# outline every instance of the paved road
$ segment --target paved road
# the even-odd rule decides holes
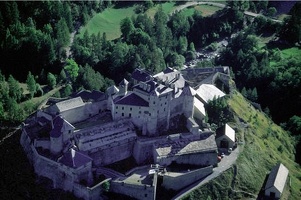
[[[244,14],[248,16],[253,17],[264,16],[261,14],[259,14],[247,11],[244,11]],[[284,21],[274,19],[272,18],[266,17],[268,18],[275,22],[283,23],[282,22]]]
[[[184,197],[186,195],[190,193],[194,190],[203,185],[207,183],[213,179],[217,177],[222,173],[228,169],[235,163],[237,158],[239,154],[239,147],[237,147],[230,155],[226,155],[218,165],[219,166],[213,169],[213,173],[201,180],[193,184],[179,192],[173,199],[180,199]]]

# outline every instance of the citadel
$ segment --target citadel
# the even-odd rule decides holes
[[[81,91],[66,99],[50,99],[43,107],[27,118],[23,124],[20,142],[37,175],[50,181],[53,188],[59,188],[72,193],[79,198],[95,200],[104,198],[104,192],[119,193],[137,199],[155,199],[157,186],[177,191],[209,175],[218,163],[218,148],[232,148],[235,142],[235,131],[227,124],[215,133],[205,121],[206,116],[205,105],[215,98],[223,98],[226,94],[215,86],[217,80],[229,87],[230,78],[228,67],[213,67],[215,68],[186,69],[179,71],[168,67],[162,72],[154,75],[142,69],[137,69],[132,73],[131,80],[123,79],[116,88],[115,84],[108,88],[105,93],[98,91]],[[134,167],[125,172],[121,172],[112,167],[116,163],[122,166],[123,160],[131,160]],[[191,166],[193,170],[169,170],[172,166]]]

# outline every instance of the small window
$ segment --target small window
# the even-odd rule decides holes
[[[139,111],[139,114],[141,114],[141,111]]]
[[[145,197],[147,197],[147,194],[145,194]]]
[[[122,113],[122,116],[124,116],[124,113]]]
[[[132,111],[132,107],[130,107],[130,111]]]
[[[155,104],[155,101],[153,101],[153,104]]]
[[[131,113],[129,113],[129,117],[131,117]]]
[[[122,107],[122,110],[124,110],[124,107]]]
[[[116,109],[118,109],[118,106],[116,106]]]

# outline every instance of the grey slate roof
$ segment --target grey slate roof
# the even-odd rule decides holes
[[[216,130],[216,138],[218,138],[224,135],[228,137],[231,141],[235,142],[235,130],[231,128],[228,124],[225,124],[225,125],[221,127]]]
[[[210,101],[214,99],[214,97],[219,98],[225,96],[225,93],[220,90],[215,86],[210,84],[202,84],[196,91],[197,95],[205,102],[208,103]]]
[[[74,98],[63,101],[56,103],[56,105],[60,113],[61,112],[66,111],[72,109],[83,106],[85,105],[81,97],[78,97]]]
[[[149,103],[134,93],[131,93],[127,95],[115,102],[116,105],[128,105],[139,106],[148,107],[149,105]]]
[[[69,126],[69,127],[74,129],[74,126],[72,125],[60,116],[58,116],[54,118],[53,123],[53,128],[50,132],[50,136],[56,138],[58,138],[65,130],[68,126]]]
[[[65,153],[61,159],[60,158],[59,162],[69,167],[76,168],[77,168],[84,165],[89,162],[92,161],[92,158],[80,152],[73,150],[75,149],[70,149],[69,151]]]
[[[81,91],[79,91],[79,92],[72,95],[70,96],[74,98],[78,97],[82,97],[81,98],[86,101],[90,100],[97,101],[104,100],[105,98],[105,94],[102,92],[94,90],[91,92],[92,91],[83,90]]]
[[[150,79],[151,75],[147,72],[145,70],[139,69],[135,69],[131,76],[133,80],[134,78],[135,80],[144,82]]]
[[[270,173],[267,181],[265,186],[265,190],[266,190],[274,186],[280,193],[282,193],[284,188],[289,171],[282,163],[280,163],[273,167],[273,168]]]

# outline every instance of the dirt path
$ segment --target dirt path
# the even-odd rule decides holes
[[[69,47],[68,45],[65,49],[66,53],[66,57],[69,58],[70,58],[72,54],[71,49],[71,47],[73,43],[75,35],[77,31],[75,31],[71,33],[70,38],[70,42]]]
[[[182,10],[188,7],[196,5],[209,5],[218,7],[223,8],[225,7],[225,4],[218,3],[212,2],[189,2],[183,5],[181,5],[177,7],[172,11],[171,12],[170,14],[174,14],[174,13]]]

